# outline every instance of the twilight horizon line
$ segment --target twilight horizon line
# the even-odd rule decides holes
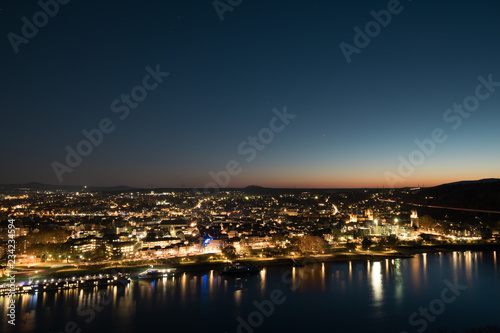
[[[386,186],[361,186],[331,187],[286,186],[266,186],[258,184],[253,184],[238,186],[215,187],[217,190],[234,190],[250,188],[257,188],[277,190],[287,190],[291,189],[304,190],[336,190],[377,189],[393,189],[416,188],[427,188],[456,183],[479,182],[500,181],[500,178],[490,177],[484,177],[486,178],[470,179],[461,179],[429,185],[419,184],[391,188]],[[35,185],[39,186],[62,187],[60,188],[71,187],[96,188],[128,188],[138,190],[171,189],[182,190],[182,189],[203,190],[205,186],[167,186],[134,186],[121,184],[117,185],[99,185],[77,184],[54,184],[31,181],[33,182],[17,183],[2,183],[0,186],[31,186]],[[207,187],[208,190],[213,190],[214,187]]]

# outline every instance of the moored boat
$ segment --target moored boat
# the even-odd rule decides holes
[[[251,264],[245,264],[235,263],[230,266],[225,267],[220,273],[223,274],[231,275],[244,274],[257,273],[261,271],[261,268]]]
[[[130,278],[125,274],[118,273],[117,275],[101,274],[92,276],[78,277],[44,280],[38,280],[34,281],[30,279],[30,283],[21,283],[14,285],[8,284],[0,285],[0,296],[4,296],[10,294],[35,293],[80,288],[84,288],[105,287],[115,285],[124,285],[130,283]]]
[[[138,278],[141,279],[157,279],[166,276],[174,275],[175,269],[154,269],[150,268],[145,271],[141,273],[139,273]]]

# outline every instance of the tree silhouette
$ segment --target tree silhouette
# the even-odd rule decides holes
[[[236,258],[237,256],[236,250],[234,246],[230,245],[227,245],[222,251],[222,253],[227,259],[232,260]]]
[[[362,247],[364,250],[368,250],[373,244],[373,242],[370,238],[366,237],[365,236],[362,242]]]

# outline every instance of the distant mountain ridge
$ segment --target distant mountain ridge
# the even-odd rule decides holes
[[[484,184],[500,182],[500,179],[498,178],[485,178],[487,179],[473,180],[459,181],[450,183],[442,184],[434,187],[434,188],[439,187],[447,186],[464,185],[471,185]]]
[[[423,188],[416,194],[422,194],[426,196],[449,196],[453,197],[459,195],[459,192],[473,192],[496,193],[500,195],[497,191],[500,190],[500,178],[488,178],[477,180],[466,180],[443,184],[432,187]],[[25,190],[23,189],[36,190],[45,190],[49,191],[60,190],[74,192],[86,190],[87,191],[126,191],[130,190],[139,191],[159,190],[163,189],[176,190],[189,190],[189,188],[156,188],[154,189],[140,188],[122,185],[116,186],[97,186],[71,185],[63,185],[45,184],[38,182],[31,182],[22,184],[0,184],[0,191]],[[275,193],[281,191],[290,192],[314,190],[322,191],[339,190],[358,190],[354,188],[345,189],[339,188],[306,189],[308,188],[272,188],[255,185],[250,185],[243,188],[226,188],[223,190],[237,190],[251,194],[256,194]],[[369,189],[367,188],[357,188],[360,190]]]
[[[31,190],[46,191],[54,191],[58,190],[72,192],[76,192],[85,190],[88,191],[124,191],[134,189],[133,187],[125,186],[104,187],[102,186],[87,186],[87,187],[80,185],[61,185],[45,184],[37,182],[29,182],[31,183],[19,184],[0,184],[0,192],[22,190],[27,189]]]
[[[469,181],[461,181],[439,185],[434,187],[426,188],[422,189],[413,195],[423,203],[442,206],[455,207],[470,209],[491,210],[500,211],[500,179],[493,178]]]

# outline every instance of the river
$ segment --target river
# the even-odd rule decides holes
[[[258,274],[242,277],[223,277],[216,272],[184,273],[155,281],[133,280],[128,286],[112,286],[101,289],[66,290],[32,295],[16,295],[16,326],[9,325],[6,316],[9,298],[0,296],[2,332],[66,332],[70,333],[131,332],[243,332],[248,333],[285,332],[435,332],[438,328],[459,329],[500,324],[500,287],[496,252],[460,252],[417,254],[414,258],[373,261],[360,261],[332,263],[310,263],[303,267],[275,266],[265,268]]]

